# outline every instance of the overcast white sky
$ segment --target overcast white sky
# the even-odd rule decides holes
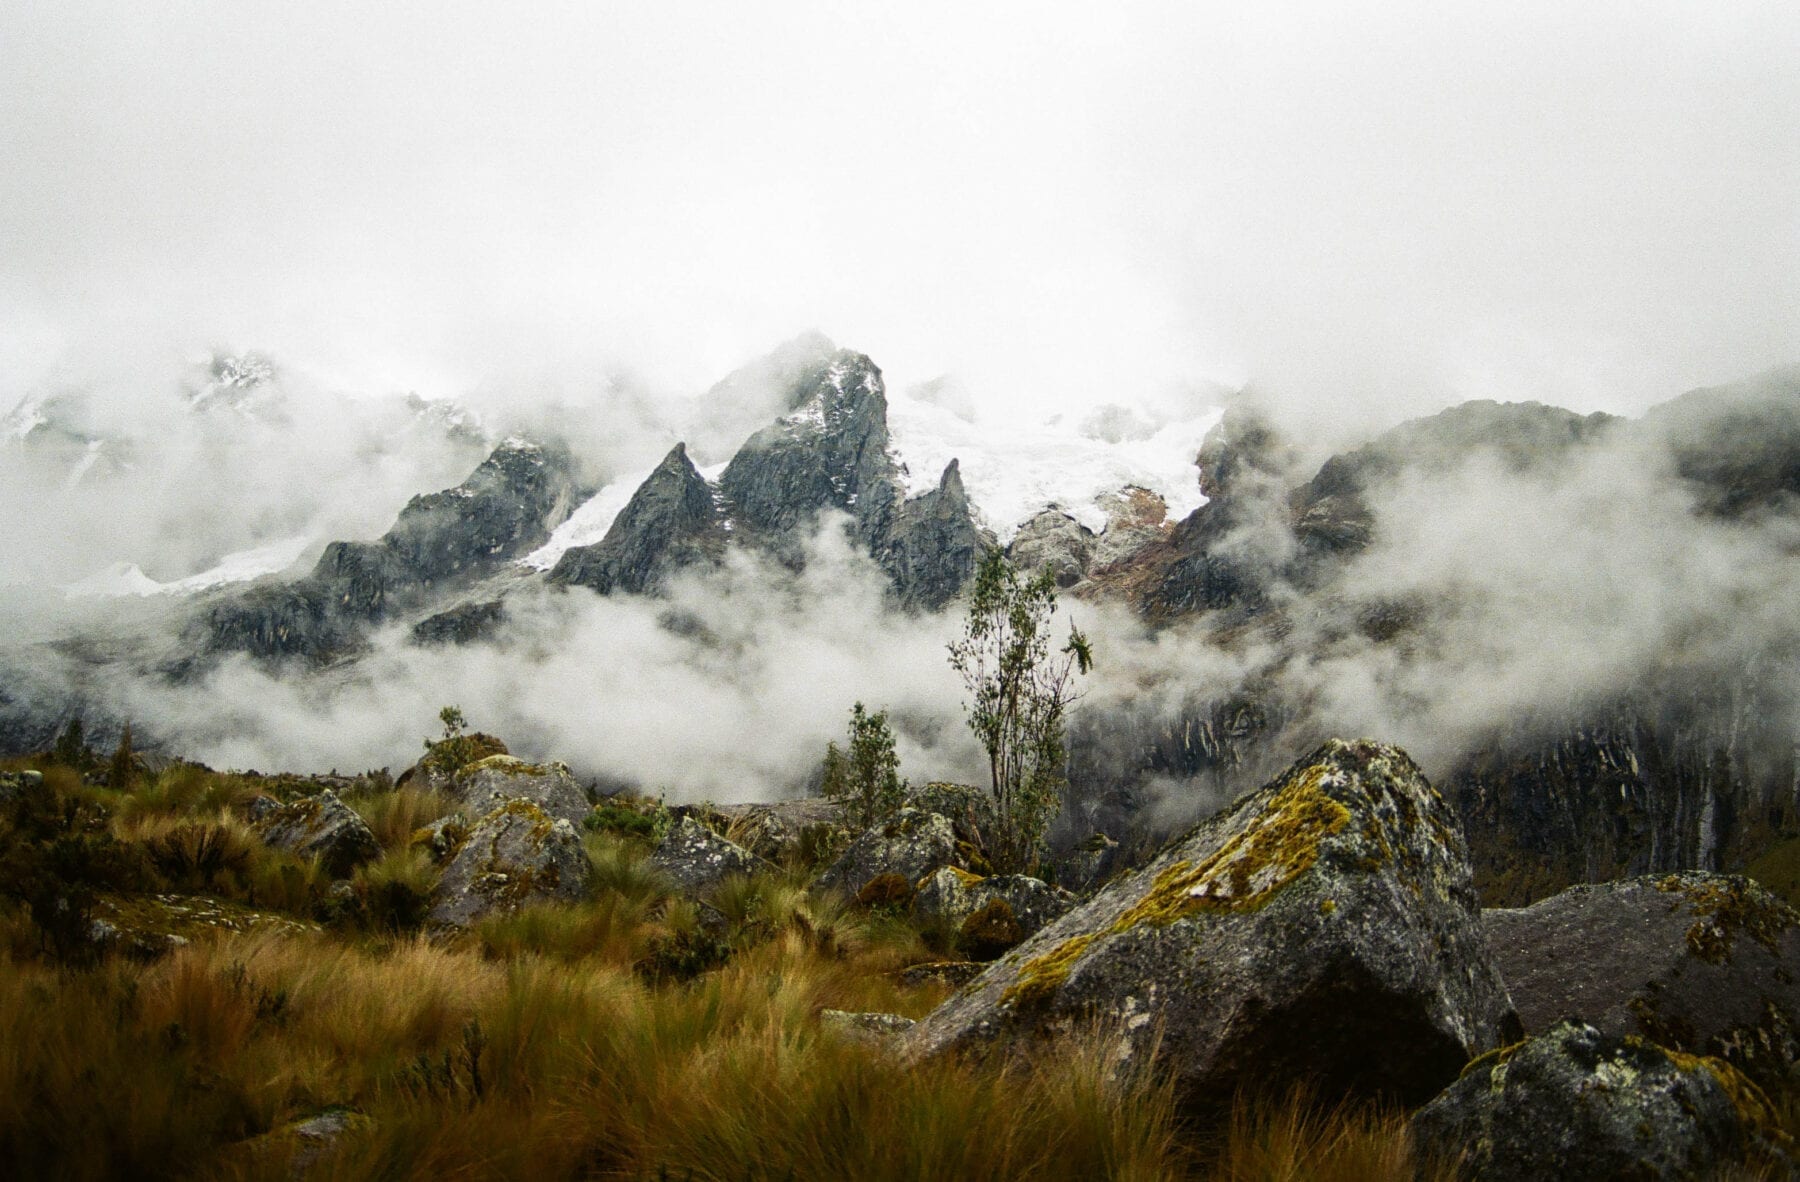
[[[1311,403],[1389,414],[1481,395],[1623,410],[1800,357],[1800,4],[1763,4],[903,4],[751,3],[535,4],[0,1],[0,401],[57,375],[217,345],[256,347],[350,385],[450,394],[529,372],[623,361],[670,389],[699,386],[809,325],[870,353],[901,383],[955,370],[989,406],[1075,406],[1178,383],[1252,376]]]

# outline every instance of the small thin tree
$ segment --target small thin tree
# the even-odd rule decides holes
[[[1092,669],[1090,642],[1071,621],[1069,638],[1057,654],[1053,654],[1048,630],[1056,603],[1054,576],[1048,569],[1024,578],[999,550],[991,550],[979,565],[969,599],[963,637],[949,646],[951,664],[961,676],[971,698],[965,704],[969,724],[988,753],[995,817],[987,856],[1000,873],[1028,871],[1037,861],[1047,830],[1060,809],[1066,759],[1065,722],[1068,709],[1079,696],[1074,679]]]
[[[860,701],[854,704],[848,730],[848,754],[834,742],[828,744],[822,788],[825,795],[842,803],[847,820],[856,828],[868,828],[897,812],[905,800],[906,784],[898,774],[899,763],[886,710],[869,714]]]

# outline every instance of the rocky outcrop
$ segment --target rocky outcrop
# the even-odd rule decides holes
[[[878,1012],[851,1012],[824,1008],[819,1015],[821,1026],[851,1041],[874,1047],[888,1045],[914,1025],[914,1020],[897,1014]]]
[[[293,583],[262,585],[217,597],[205,611],[193,640],[206,652],[245,652],[257,657],[323,660],[356,648],[366,628],[425,605],[434,598],[492,572],[542,543],[572,509],[576,491],[573,460],[564,449],[511,439],[499,445],[465,481],[452,489],[412,498],[389,531],[375,542],[341,541],[328,545],[311,574]]]
[[[1120,1056],[1159,1053],[1190,1102],[1221,1101],[1241,1086],[1306,1081],[1327,1093],[1383,1094],[1417,1104],[1443,1088],[1469,1058],[1518,1035],[1518,1022],[1487,953],[1458,821],[1404,752],[1377,744],[1333,740],[1262,789],[1181,837],[1142,871],[1113,883],[998,961],[987,973],[924,1019],[904,1040],[912,1057],[1002,1049],[1027,1050],[1039,1040],[1095,1019],[1117,1023]]]
[[[1696,491],[1701,510],[1724,518],[1740,518],[1775,509],[1792,509],[1800,500],[1800,366],[1791,366],[1726,386],[1695,390],[1649,411],[1644,426],[1669,452],[1679,474]]]
[[[954,825],[946,817],[914,808],[903,808],[896,815],[857,836],[841,856],[819,877],[815,885],[820,889],[837,889],[855,897],[872,881],[883,876],[895,876],[911,887],[933,871],[952,864],[957,856]]]
[[[713,492],[689,459],[684,444],[678,444],[644,483],[640,486],[599,543],[566,551],[550,574],[552,583],[584,586],[606,595],[616,591],[642,593],[659,589],[671,574],[686,567],[714,563],[720,558],[727,538],[723,516],[715,502]]]
[[[577,833],[567,820],[553,818],[530,801],[514,800],[478,819],[448,864],[435,891],[428,921],[441,926],[466,927],[487,914],[510,912],[528,903],[543,901],[578,902],[586,893],[590,869]]]
[[[415,644],[427,646],[462,645],[488,638],[498,632],[506,617],[504,600],[487,601],[461,604],[433,615],[415,624],[411,630],[411,638]]]
[[[947,925],[967,941],[980,944],[980,949],[970,948],[971,953],[998,953],[1030,936],[1069,910],[1075,903],[1073,894],[1026,875],[1002,875],[983,877],[946,865],[919,881],[912,905],[914,916]]]
[[[1096,548],[1096,535],[1058,507],[1051,506],[1040,511],[1021,526],[1007,547],[1008,558],[1019,570],[1033,574],[1044,569],[1050,570],[1057,586],[1063,589],[1074,587],[1085,579]]]
[[[938,610],[954,598],[971,578],[983,555],[997,544],[991,534],[977,525],[961,479],[959,462],[953,459],[947,466],[936,489],[904,503],[895,514],[888,530],[874,545],[874,557],[892,579],[902,603],[925,610]]]
[[[495,754],[465,765],[455,774],[450,790],[474,816],[483,815],[512,800],[527,800],[549,815],[579,828],[592,807],[587,794],[562,763],[532,764],[507,754]]]
[[[668,877],[683,894],[698,895],[711,890],[733,875],[748,875],[769,866],[761,859],[714,832],[692,816],[683,816],[673,824],[652,855],[650,865]]]
[[[885,390],[880,371],[866,355],[839,348],[807,368],[791,388],[788,415],[750,436],[721,474],[720,487],[728,501],[734,529],[785,558],[798,559],[798,547],[822,510],[837,509],[851,515],[864,542],[885,533],[897,497],[896,466],[889,453]]]
[[[355,867],[380,856],[380,845],[372,831],[357,813],[342,802],[332,790],[328,790],[264,811],[253,827],[257,835],[267,845],[294,853],[301,857],[317,857],[334,877],[347,876]]]
[[[1426,1157],[1454,1165],[1460,1176],[1489,1182],[1537,1182],[1548,1177],[1570,1182],[1612,1182],[1617,1179],[1691,1179],[1747,1158],[1771,1159],[1779,1153],[1768,1135],[1775,1125],[1765,1097],[1727,1063],[1675,1053],[1640,1039],[1609,1036],[1586,1024],[1564,1022],[1535,1039],[1477,1059],[1449,1089],[1416,1114],[1410,1125],[1416,1149]]]
[[[1767,1088],[1791,1083],[1800,1042],[1800,915],[1754,882],[1741,877],[1691,872],[1573,888],[1524,909],[1488,910],[1483,917],[1490,949],[1528,1033],[1542,1032],[1563,1018],[1579,1018],[1609,1036],[1637,1035],[1679,1051],[1721,1057]]]
[[[506,744],[496,736],[481,731],[452,736],[429,744],[425,755],[413,766],[399,776],[395,787],[413,787],[420,790],[446,792],[453,791],[456,776],[463,768],[493,756],[510,754]]]

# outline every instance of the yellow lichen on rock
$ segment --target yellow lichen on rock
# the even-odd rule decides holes
[[[1002,1000],[1024,1008],[1046,999],[1067,980],[1074,964],[1098,937],[1090,933],[1069,938],[1050,951],[1032,959],[1021,966],[1014,984],[1005,991]]]
[[[1304,770],[1276,792],[1264,810],[1244,829],[1197,866],[1181,860],[1160,873],[1149,891],[1114,924],[1114,931],[1124,931],[1143,923],[1165,925],[1200,911],[1235,913],[1260,907],[1316,863],[1321,841],[1342,831],[1350,820],[1350,811],[1323,791],[1326,769],[1316,765]]]

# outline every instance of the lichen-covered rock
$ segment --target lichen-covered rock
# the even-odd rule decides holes
[[[721,806],[720,811],[741,836],[741,844],[756,856],[772,863],[804,862],[835,842],[839,848],[849,840],[841,825],[841,808],[836,801],[813,798],[762,804]]]
[[[532,802],[554,817],[579,827],[592,808],[587,795],[566,766],[560,763],[533,764],[509,755],[497,754],[466,765],[456,774],[450,791],[475,815],[482,815],[512,799],[522,799]]]
[[[196,939],[228,932],[273,931],[293,934],[319,931],[318,925],[275,913],[259,911],[213,897],[172,894],[145,894],[137,895],[105,895],[96,900],[90,937],[96,946],[138,959],[152,959],[176,950]]]
[[[30,791],[33,791],[42,786],[43,778],[41,771],[26,770],[14,773],[0,773],[0,803],[8,802]]]
[[[674,823],[651,857],[650,864],[670,878],[684,894],[700,894],[712,889],[732,875],[748,875],[768,865],[748,851],[714,832],[692,816],[683,816]]]
[[[1095,1018],[1118,1024],[1121,1055],[1147,1054],[1156,1045],[1190,1103],[1223,1100],[1238,1088],[1306,1081],[1328,1094],[1385,1094],[1406,1102],[1423,1102],[1450,1081],[1469,1058],[1520,1032],[1504,987],[1488,960],[1464,846],[1454,815],[1403,751],[1375,743],[1333,740],[1265,787],[1183,835],[1141,872],[1118,880],[1020,946],[917,1025],[904,1041],[910,1057],[1017,1049]]]
[[[415,831],[408,844],[425,850],[434,862],[441,862],[454,855],[468,838],[470,831],[470,823],[466,815],[461,812],[452,812]]]
[[[983,926],[980,941],[993,956],[1033,934],[1074,906],[1074,895],[1030,876],[1016,875],[981,877],[955,867],[941,867],[919,883],[912,910],[920,918],[948,923],[970,938],[975,934],[964,930],[974,916],[997,905],[1003,908],[1014,933],[1009,939],[998,938],[1003,926],[994,921]]]
[[[578,901],[585,895],[590,869],[577,832],[566,820],[553,817],[528,800],[514,799],[478,820],[441,877],[428,918],[433,924],[464,928],[487,913],[513,911],[525,903],[549,900]]]
[[[505,743],[496,736],[482,732],[469,732],[433,743],[422,758],[397,779],[396,787],[413,787],[420,790],[448,792],[453,789],[456,776],[464,767],[495,755],[506,755],[510,753]]]
[[[852,1041],[874,1046],[880,1046],[890,1043],[898,1036],[913,1028],[914,1020],[897,1014],[876,1012],[854,1012],[826,1009],[819,1014],[821,1025]]]
[[[265,844],[306,857],[318,857],[332,876],[346,876],[357,866],[378,857],[381,851],[379,841],[361,817],[341,801],[332,790],[327,789],[315,795],[298,799],[271,811],[253,825],[253,830]]]
[[[817,880],[816,886],[822,889],[839,889],[855,896],[870,880],[885,874],[897,874],[912,884],[955,860],[956,844],[954,829],[947,817],[913,808],[902,808],[894,817],[863,832]]]
[[[1490,950],[1528,1032],[1539,1032],[1566,1017],[1579,1018],[1611,1036],[1636,1034],[1681,1051],[1723,1057],[1765,1087],[1781,1086],[1793,1078],[1800,1042],[1800,914],[1753,881],[1739,876],[1689,872],[1572,888],[1526,908],[1485,911],[1484,919]]]
[[[914,988],[928,984],[939,984],[958,989],[980,975],[988,966],[984,963],[972,961],[942,961],[911,965],[896,971],[891,975],[903,985]]]
[[[1534,1182],[1551,1177],[1566,1182],[1611,1182],[1616,1179],[1685,1179],[1699,1177],[1725,1164],[1780,1154],[1769,1104],[1756,1086],[1723,1061],[1673,1052],[1633,1036],[1611,1037],[1584,1023],[1566,1022],[1529,1041],[1504,1048],[1472,1062],[1457,1081],[1414,1116],[1411,1126],[1415,1146],[1424,1157],[1456,1166],[1461,1176],[1486,1182]]]

